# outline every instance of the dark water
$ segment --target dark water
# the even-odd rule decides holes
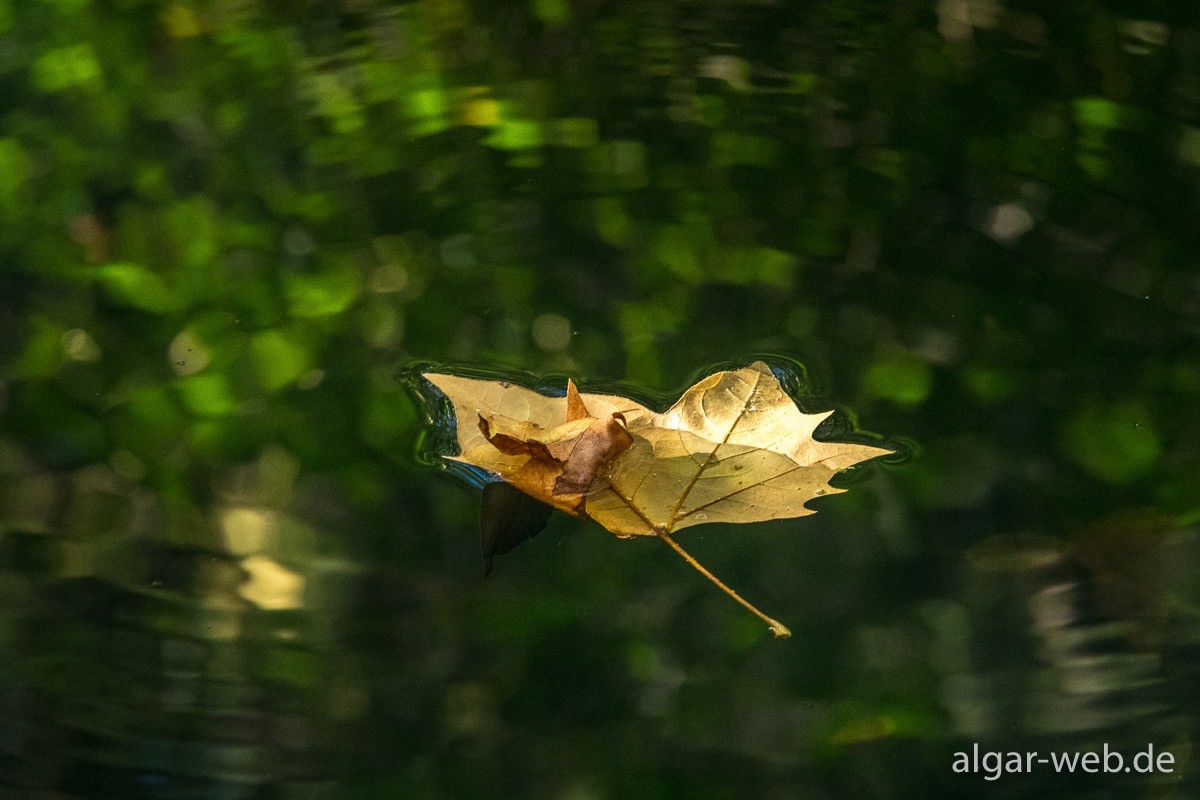
[[[656,798],[1194,797],[1200,700],[1200,226],[1200,15],[1187,4],[1002,2],[610,3],[583,0],[290,3],[54,0],[0,5],[0,797],[26,798]],[[481,578],[476,490],[430,459],[452,432],[413,398],[409,377],[420,364],[449,365],[560,391],[565,377],[661,407],[706,372],[766,355],[782,366],[802,410],[838,409],[830,436],[877,435],[906,453],[855,471],[814,516],[743,526],[697,526],[679,537],[699,559],[794,631],[782,642],[654,541],[624,541],[564,515]],[[1095,759],[1055,770],[1060,755]]]

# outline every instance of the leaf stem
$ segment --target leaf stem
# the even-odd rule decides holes
[[[665,529],[655,527],[655,534],[669,545],[688,563],[741,605],[768,624],[771,631],[777,638],[787,638],[791,636],[790,630],[783,624],[765,614],[718,578],[695,559],[677,543]]]

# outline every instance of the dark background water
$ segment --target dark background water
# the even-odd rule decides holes
[[[0,788],[12,798],[274,798],[1193,797],[1200,690],[1200,269],[1200,7],[1188,3],[983,0],[778,2],[99,0],[2,1],[0,20]],[[416,457],[427,422],[400,378],[412,360],[564,375],[668,397],[711,366],[766,353],[805,365],[804,408],[838,408],[861,429],[914,443],[906,463],[868,466],[811,518],[738,527],[702,526],[680,538],[700,559],[795,631],[782,643],[656,542],[618,541],[594,525],[561,518],[481,580],[474,492]],[[955,752],[985,750],[1172,752],[1172,774],[954,774]]]

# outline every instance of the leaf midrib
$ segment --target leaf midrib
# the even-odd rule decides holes
[[[750,399],[756,392],[762,379],[762,373],[756,372],[755,380],[744,402],[742,411],[734,420],[723,437],[708,454],[706,458],[683,491],[671,513],[667,526],[667,531],[673,531],[678,520],[679,511],[689,495],[722,446],[726,444],[737,426],[746,414]]]

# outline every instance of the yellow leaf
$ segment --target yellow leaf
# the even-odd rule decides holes
[[[591,518],[619,537],[658,536],[730,595],[768,622],[777,636],[788,636],[787,628],[758,611],[691,558],[671,536],[678,530],[707,522],[750,522],[814,514],[805,504],[815,497],[840,492],[827,482],[838,471],[891,451],[862,444],[816,441],[812,433],[832,412],[803,414],[764,362],[757,362],[740,370],[717,372],[690,388],[666,411],[658,414],[631,400],[619,396],[579,393],[571,383],[566,397],[550,397],[504,381],[488,381],[430,372],[424,376],[449,398],[454,408],[459,454],[448,457],[489,471],[536,499],[581,518]]]

